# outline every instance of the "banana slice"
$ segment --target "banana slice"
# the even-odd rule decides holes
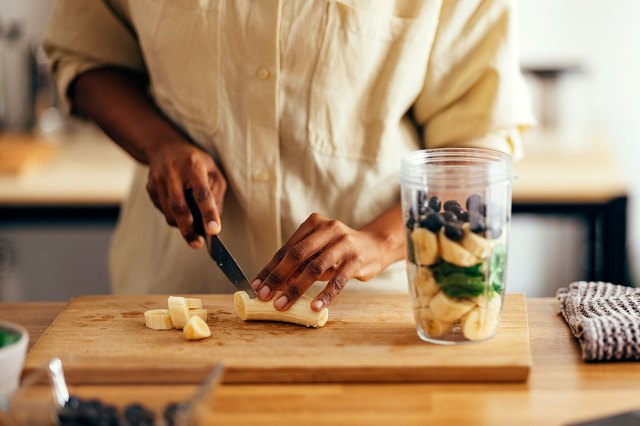
[[[175,329],[168,309],[155,309],[153,310],[149,310],[144,313],[145,323],[146,327],[155,330],[164,330]]]
[[[207,309],[199,308],[201,309],[189,309],[189,313],[190,317],[196,315],[198,316],[206,322],[208,313]]]
[[[453,322],[458,320],[469,311],[475,307],[474,303],[468,300],[460,300],[451,298],[447,296],[442,292],[439,292],[431,301],[430,308],[436,318],[445,322]]]
[[[414,257],[418,265],[430,265],[437,262],[439,255],[438,242],[437,235],[426,229],[422,228],[416,228],[411,234],[411,238],[413,242],[414,253]]]
[[[481,259],[486,259],[491,253],[493,246],[492,241],[484,238],[481,236],[471,232],[469,223],[463,224],[464,236],[460,244],[467,250],[478,258]]]
[[[437,284],[430,269],[427,267],[418,267],[418,270],[414,279],[414,285],[416,289],[418,294],[423,298],[430,298],[440,291],[440,288]]]
[[[185,325],[189,320],[190,316],[189,314],[188,303],[186,298],[182,297],[170,296],[168,299],[168,305],[171,319],[175,328],[179,329],[183,329]]]
[[[488,295],[482,294],[470,299],[474,304],[481,308],[486,308],[491,306],[493,310],[494,309],[500,309],[501,303],[501,295],[496,292],[492,290]]]
[[[477,306],[462,318],[461,323],[463,334],[467,339],[476,341],[486,339],[495,334],[498,325],[502,303],[500,295],[493,292],[493,297],[489,296],[489,300],[485,304],[486,296],[479,296],[475,299],[480,299],[480,305]]]
[[[462,267],[470,267],[480,262],[480,260],[473,254],[459,244],[446,237],[443,228],[440,232],[439,237],[438,237],[441,255],[444,260],[455,265]]]
[[[442,321],[435,315],[430,307],[424,307],[418,310],[419,319],[423,326],[429,337],[440,337],[447,333],[451,330],[453,324],[450,322]]]
[[[183,333],[184,337],[188,340],[197,340],[206,338],[211,336],[211,332],[209,327],[203,319],[196,315],[193,315],[185,325],[183,329]]]
[[[490,337],[495,333],[498,322],[498,315],[493,310],[476,307],[463,317],[461,324],[463,334],[467,339],[475,341],[484,340]]]
[[[201,299],[195,298],[186,298],[188,309],[201,309],[202,307],[202,303]]]

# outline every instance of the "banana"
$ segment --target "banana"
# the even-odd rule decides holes
[[[440,233],[438,237],[441,255],[444,260],[455,265],[462,267],[469,267],[481,262],[476,256],[459,244],[447,238],[444,233],[444,228]]]
[[[476,297],[480,303],[462,318],[461,323],[463,334],[467,339],[476,341],[486,339],[495,334],[498,325],[502,303],[500,295],[494,292],[492,296],[487,301],[485,295]]]
[[[317,328],[322,327],[328,321],[328,309],[324,308],[319,312],[313,311],[310,306],[313,298],[303,295],[286,311],[279,311],[275,309],[271,301],[264,302],[257,299],[250,299],[247,293],[243,291],[234,292],[234,304],[238,317],[244,321],[255,320],[277,321],[286,322]]]
[[[414,279],[414,286],[417,290],[416,293],[422,298],[430,298],[440,291],[440,288],[437,284],[430,269],[427,267],[418,267],[416,275]]]
[[[188,340],[197,340],[209,337],[211,336],[211,332],[209,327],[203,319],[196,315],[193,315],[185,325],[183,329],[183,333],[184,337]]]
[[[453,322],[458,320],[469,311],[475,307],[474,303],[468,300],[454,299],[447,296],[442,292],[440,292],[430,301],[430,308],[436,318],[437,318],[441,321],[448,322]]]
[[[188,303],[186,298],[182,297],[170,296],[168,299],[168,305],[171,318],[174,326],[178,329],[182,329],[189,320],[190,317],[188,307]]]
[[[498,316],[492,310],[476,307],[463,317],[461,323],[461,327],[464,335],[467,339],[475,341],[484,340],[492,336],[496,330],[498,320]]]
[[[202,319],[206,322],[208,313],[207,309],[199,308],[201,309],[189,309],[189,316],[191,317],[195,315],[199,316]]]
[[[153,310],[149,310],[144,313],[145,323],[146,327],[155,330],[168,330],[174,328],[169,311],[168,309],[155,309]]]
[[[440,320],[433,312],[430,307],[424,307],[417,310],[419,320],[423,327],[429,337],[440,337],[450,331],[452,327],[452,323]]]
[[[195,298],[186,298],[188,309],[201,309],[202,307],[202,303],[201,299]]]
[[[416,228],[411,234],[411,238],[413,242],[414,252],[414,258],[418,265],[430,265],[437,262],[439,255],[437,235],[426,229],[422,228]]]
[[[470,299],[473,303],[479,307],[484,308],[491,306],[493,310],[494,309],[500,309],[501,303],[501,295],[492,290],[488,295],[482,294]]]
[[[486,239],[481,236],[471,232],[469,223],[465,223],[463,226],[464,234],[461,244],[464,248],[481,260],[487,258],[491,253],[493,246],[493,244],[491,240]]]

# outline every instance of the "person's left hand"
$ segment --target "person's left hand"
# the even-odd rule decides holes
[[[281,311],[286,310],[293,305],[302,294],[317,280],[328,280],[328,284],[311,303],[312,310],[319,311],[328,306],[341,291],[349,280],[353,278],[363,281],[367,281],[379,273],[390,263],[385,254],[385,236],[370,230],[355,230],[336,220],[328,219],[315,212],[305,221],[275,255],[269,263],[257,276],[251,285],[256,289],[259,299],[264,301],[271,300],[277,291],[278,296],[274,302],[274,307]]]

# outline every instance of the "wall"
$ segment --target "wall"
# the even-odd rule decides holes
[[[629,215],[631,229],[628,235],[631,266],[636,282],[640,281],[640,266],[636,261],[640,247],[640,224],[637,219],[640,211],[640,174],[637,169],[640,158],[640,63],[640,0],[517,0],[520,7],[521,57],[523,63],[566,61],[576,61],[582,63],[584,70],[582,75],[566,78],[563,82],[560,113],[568,124],[568,133],[579,142],[589,143],[589,137],[602,138],[607,142],[628,181],[631,199]]]

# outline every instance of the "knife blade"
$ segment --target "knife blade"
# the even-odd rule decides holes
[[[208,235],[205,230],[203,220],[192,190],[188,188],[185,192],[185,197],[194,221],[194,227],[197,233],[205,239],[208,254],[217,265],[227,278],[238,290],[247,292],[250,298],[256,298],[256,293],[249,283],[245,275],[236,261],[217,235]]]

